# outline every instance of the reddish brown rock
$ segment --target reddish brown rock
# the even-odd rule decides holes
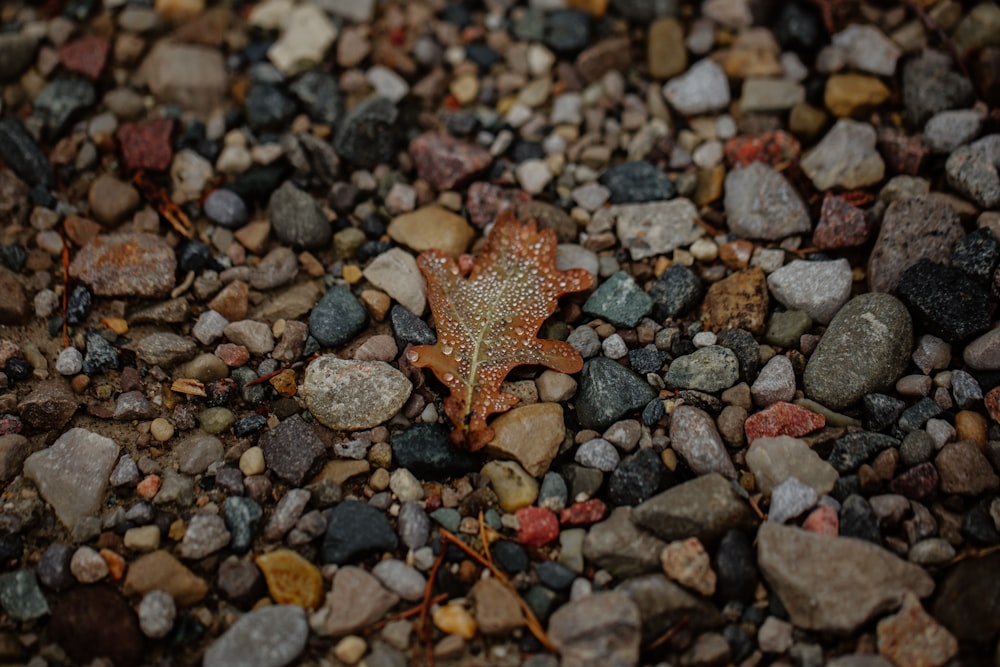
[[[925,462],[911,468],[894,479],[890,484],[890,491],[904,496],[913,500],[920,500],[934,493],[938,486],[939,480],[938,472],[932,463]]]
[[[628,68],[631,63],[631,46],[628,37],[616,37],[604,40],[582,51],[576,59],[576,68],[585,82],[589,83],[598,80],[610,71],[623,71]]]
[[[447,190],[452,188],[488,167],[492,160],[492,156],[485,148],[461,141],[449,135],[443,135],[432,131],[418,137],[411,142],[409,149],[415,163],[419,176],[437,190]]]
[[[822,206],[820,220],[813,234],[813,241],[815,246],[820,249],[831,249],[860,246],[866,242],[871,231],[871,227],[861,209],[853,205],[843,198],[827,191]]]
[[[745,136],[735,137],[726,142],[725,151],[726,160],[734,168],[742,167],[755,162],[762,162],[776,168],[792,162],[798,158],[801,152],[801,145],[790,133],[779,130],[764,133],[757,136],[749,137]]]
[[[93,80],[98,79],[106,63],[109,49],[109,43],[107,39],[99,36],[89,36],[71,42],[59,48],[59,55],[60,63],[69,70],[83,75]]]
[[[905,593],[899,612],[880,621],[877,626],[878,649],[880,654],[896,665],[903,667],[939,667],[950,661],[958,652],[958,642],[954,636],[923,609],[918,598],[911,593]]]
[[[55,378],[39,383],[35,388],[18,406],[18,411],[23,421],[29,426],[37,430],[60,429],[71,419],[78,406],[77,399],[63,378]]]
[[[4,268],[0,268],[0,293],[4,296],[0,301],[0,324],[13,325],[23,324],[29,318],[30,310],[27,295],[17,276]]]
[[[161,297],[167,295],[173,287],[176,262],[174,251],[163,238],[152,234],[138,233],[126,233],[97,237],[79,251],[70,266],[70,276],[84,282],[99,296]]]
[[[508,210],[516,210],[522,204],[530,201],[530,195],[522,190],[515,188],[505,188],[488,182],[478,181],[470,185],[466,197],[466,208],[468,212],[470,222],[480,228],[494,221],[501,212]]]
[[[249,289],[248,285],[241,281],[234,281],[221,290],[209,303],[209,307],[231,322],[243,320],[247,318]]]
[[[758,336],[764,332],[768,310],[769,296],[765,274],[759,267],[752,268],[738,272],[712,285],[709,289],[701,309],[701,319],[707,328],[718,331],[730,328],[743,328]]]
[[[897,173],[909,175],[917,175],[925,158],[929,153],[928,147],[924,146],[919,136],[908,136],[897,130],[890,128],[886,128],[879,131],[877,147],[885,162],[889,173]]]
[[[762,437],[772,437],[783,435],[798,437],[823,427],[826,422],[825,417],[800,406],[784,402],[777,402],[766,409],[752,415],[745,423],[746,440],[751,443],[755,440]]]
[[[529,547],[539,547],[556,539],[559,534],[559,523],[554,513],[544,508],[529,506],[517,510],[515,515],[519,522],[520,526],[518,530],[518,542]]]
[[[117,130],[116,137],[120,145],[122,156],[126,166],[131,170],[144,169],[163,171],[170,167],[173,153],[171,145],[171,136],[174,125],[174,119],[164,118],[140,123],[124,123]]]

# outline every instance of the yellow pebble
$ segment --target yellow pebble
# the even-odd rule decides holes
[[[343,278],[350,284],[355,284],[361,280],[363,276],[361,269],[357,265],[351,264],[343,266],[342,273]]]
[[[353,665],[359,662],[367,650],[367,645],[364,639],[355,635],[348,635],[339,641],[334,649],[334,655],[342,662],[348,665]]]
[[[960,441],[963,440],[971,440],[980,447],[985,447],[987,440],[987,423],[985,417],[977,412],[967,410],[963,410],[958,412],[955,416],[956,439]]]
[[[262,448],[255,446],[246,450],[241,456],[239,462],[239,467],[241,471],[245,476],[249,476],[261,474],[265,471],[265,463]]]
[[[462,603],[450,603],[433,609],[432,619],[435,626],[440,630],[448,634],[456,634],[470,641],[475,635],[477,630],[476,622],[471,614]]]
[[[101,318],[101,324],[115,333],[119,335],[123,335],[128,332],[129,328],[127,322],[121,318]]]
[[[315,610],[323,599],[324,583],[321,570],[297,553],[288,549],[279,549],[273,552],[256,557],[255,562],[264,575],[271,598],[278,604],[292,604]]]
[[[269,380],[270,383],[280,396],[289,397],[295,396],[297,392],[297,388],[295,371],[291,369],[285,369]]]
[[[174,426],[166,418],[156,418],[150,425],[150,433],[154,439],[160,442],[164,442],[170,439],[173,435],[175,431]]]

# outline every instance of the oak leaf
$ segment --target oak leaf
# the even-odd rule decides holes
[[[492,414],[511,409],[519,398],[500,389],[503,381],[513,368],[523,365],[541,365],[567,374],[579,371],[584,363],[578,352],[566,342],[537,338],[542,323],[555,311],[560,296],[590,288],[594,282],[590,273],[581,269],[562,271],[555,268],[556,234],[550,230],[538,230],[533,222],[522,225],[510,211],[500,214],[480,254],[475,259],[466,279],[454,261],[442,251],[434,249],[421,253],[417,263],[427,281],[428,300],[437,330],[436,344],[412,347],[406,357],[416,367],[429,368],[451,393],[444,401],[445,413],[455,426],[451,441],[474,451],[488,444],[494,436],[486,420]]]

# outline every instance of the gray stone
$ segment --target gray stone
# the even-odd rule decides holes
[[[204,667],[284,667],[293,663],[305,648],[310,633],[304,608],[293,605],[271,605],[249,612],[241,617],[207,649],[203,663]]]
[[[49,614],[49,608],[46,600],[39,586],[35,573],[30,570],[21,569],[0,574],[0,606],[13,621],[28,621]]]
[[[222,516],[215,514],[200,513],[193,516],[190,520],[185,531],[184,536],[177,548],[178,555],[186,559],[200,559],[224,548],[230,543],[231,535]]]
[[[817,189],[823,191],[836,187],[852,189],[868,186],[881,181],[885,172],[885,164],[876,149],[876,130],[870,124],[847,119],[840,119],[815,147],[805,154],[801,161],[801,167]]]
[[[386,589],[397,595],[404,600],[414,602],[421,599],[427,582],[424,576],[415,568],[397,559],[380,560],[372,570],[372,573]]]
[[[712,393],[727,389],[739,381],[739,362],[735,353],[728,348],[717,345],[708,345],[690,354],[675,359],[670,365],[664,379],[668,386]]]
[[[559,608],[550,619],[548,627],[549,637],[560,652],[562,667],[584,667],[597,664],[621,666],[638,664],[641,638],[641,619],[638,607],[627,594],[614,591],[597,593],[568,603]]]
[[[804,484],[794,477],[789,477],[774,488],[771,495],[771,501],[767,520],[781,524],[800,515],[814,506],[819,498],[812,487]]]
[[[814,489],[819,496],[831,492],[839,474],[833,466],[826,462],[802,440],[784,435],[775,437],[763,437],[755,439],[746,455],[747,465],[754,474],[758,488],[766,495],[786,480],[793,477]]]
[[[725,178],[725,188],[724,205],[730,230],[739,237],[755,239],[776,240],[792,235],[810,232],[811,226],[808,211],[800,195],[782,174],[761,162],[755,162],[745,167],[730,171]]]
[[[646,316],[652,308],[652,299],[635,282],[631,276],[623,271],[616,271],[594,291],[583,305],[584,312],[622,327],[634,327],[642,317]]]
[[[264,432],[257,441],[262,450],[267,466],[276,476],[292,485],[300,485],[316,463],[326,453],[323,444],[312,425],[304,421],[300,415],[296,414],[286,419],[274,428]]]
[[[924,598],[934,590],[934,581],[922,568],[903,561],[886,550],[862,540],[829,536],[767,522],[760,527],[757,538],[757,559],[761,571],[789,614],[791,622],[799,628],[842,635],[851,633],[874,617],[898,607],[907,591]]]
[[[657,391],[642,377],[633,371],[612,360],[602,357],[597,357],[586,363],[576,397],[576,408],[578,417],[583,427],[603,430],[629,413],[643,408],[658,396]]]
[[[596,438],[580,445],[575,453],[574,460],[581,465],[589,468],[593,468],[606,472],[611,472],[618,466],[620,459],[617,449],[609,442],[602,438]]]
[[[955,244],[965,236],[957,214],[950,204],[934,196],[920,196],[895,201],[889,207],[883,217],[882,225],[868,262],[868,281],[872,292],[891,292],[895,290],[904,271],[924,258],[940,263],[948,261]]]
[[[648,642],[660,636],[676,623],[686,618],[685,626],[696,632],[721,627],[725,622],[724,617],[710,602],[689,592],[669,579],[661,573],[638,576],[628,579],[617,586],[615,590],[627,594],[639,608],[642,621],[643,636]]]
[[[850,264],[845,258],[832,261],[813,261],[795,260],[768,275],[767,282],[772,296],[790,310],[798,310],[806,312],[811,319],[822,324],[828,324],[836,313],[850,297],[853,280]]]
[[[633,507],[617,507],[606,520],[596,524],[589,529],[583,543],[583,555],[585,559],[606,570],[616,577],[624,578],[650,572],[658,571],[661,567],[660,554],[666,543],[636,526],[632,521]]]
[[[109,475],[118,459],[120,447],[111,439],[81,428],[73,428],[62,435],[49,448],[36,452],[27,458],[24,464],[24,474],[36,484],[42,497],[52,506],[58,518],[71,531],[82,518],[96,515],[108,484]]]
[[[197,350],[197,345],[188,338],[167,332],[156,332],[145,337],[133,346],[139,358],[151,365],[170,366],[180,362],[188,360],[193,357]]]
[[[374,576],[361,568],[353,566],[340,567],[334,576],[331,591],[320,614],[325,615],[321,627],[320,634],[328,636],[341,636],[354,633],[374,623],[399,602],[399,596],[386,590]]]
[[[968,145],[959,148],[951,154],[946,162],[945,167],[949,184],[958,191],[973,200],[980,206],[986,209],[1000,207],[1000,141],[1000,134],[991,134]]]
[[[120,394],[116,400],[115,407],[113,414],[113,419],[121,421],[142,420],[151,420],[157,416],[158,410],[154,404],[146,398],[144,394],[140,391],[130,391]]]
[[[419,270],[413,255],[400,248],[392,248],[376,257],[364,270],[364,275],[367,280],[387,294],[415,315],[422,316],[426,309],[426,282]]]
[[[227,324],[224,330],[224,335],[230,342],[246,347],[249,352],[254,355],[265,355],[271,352],[274,348],[275,343],[271,328],[267,323],[253,320],[241,320]]]
[[[215,310],[206,310],[199,317],[192,329],[192,334],[198,341],[207,346],[212,344],[221,337],[229,321]]]
[[[273,230],[278,239],[287,244],[308,249],[318,249],[329,245],[332,238],[332,227],[316,200],[307,193],[299,189],[288,180],[271,195],[269,203],[270,218]]]
[[[307,367],[302,388],[302,394],[306,405],[318,421],[335,430],[361,430],[379,425],[396,415],[410,396],[413,384],[400,372],[385,362],[345,360],[332,355],[326,355],[316,359]]]
[[[174,448],[180,472],[191,475],[200,474],[206,471],[211,464],[224,460],[224,448],[221,440],[211,435],[201,434],[195,434],[179,442]]]
[[[925,49],[919,56],[907,61],[903,67],[902,84],[902,98],[906,121],[913,127],[921,127],[933,114],[944,110],[970,107],[976,94],[969,79],[954,70],[952,57],[947,53]]]
[[[806,395],[832,410],[842,410],[854,404],[866,394],[883,391],[892,386],[906,370],[912,345],[912,324],[909,313],[899,300],[887,294],[869,293],[854,298],[839,311],[818,344],[804,371],[803,378]]]
[[[722,67],[712,60],[706,58],[694,64],[683,74],[664,84],[663,93],[668,102],[682,115],[690,116],[708,113],[725,108],[730,103],[730,94],[728,78]]]
[[[924,127],[923,142],[933,153],[950,153],[973,140],[979,132],[983,122],[982,114],[972,109],[960,109],[943,111],[936,114],[928,120]]]
[[[963,352],[963,361],[973,369],[983,371],[1000,370],[1000,326],[974,339],[966,346]]]
[[[873,25],[861,24],[852,24],[832,37],[833,45],[843,50],[846,62],[852,68],[882,76],[890,77],[894,75],[898,59],[902,54],[902,50],[882,32]]]
[[[29,453],[29,446],[27,438],[19,434],[10,434],[0,435],[0,482],[7,483],[22,472],[22,466]]]
[[[682,483],[655,496],[634,508],[632,518],[636,525],[649,531],[667,542],[695,537],[707,544],[714,544],[730,529],[751,530],[758,522],[747,501],[733,483],[715,472]]]
[[[209,112],[222,105],[227,93],[227,77],[222,54],[217,50],[201,46],[161,39],[154,47],[141,66],[140,72],[153,94],[160,102],[177,104],[182,108],[202,112]]]
[[[697,224],[698,212],[694,204],[687,198],[678,198],[668,201],[659,201],[643,203],[614,205],[607,209],[605,214],[610,216],[615,220],[617,235],[622,247],[628,250],[633,261],[668,253],[680,247],[687,247],[703,234],[702,228]]]
[[[776,355],[762,368],[758,376],[751,386],[751,395],[754,403],[759,406],[766,407],[778,402],[790,402],[794,397],[796,386],[794,370],[791,362],[786,355]]]
[[[805,102],[806,93],[803,84],[788,78],[756,77],[749,77],[744,81],[740,102],[741,110],[746,113],[784,111],[790,109],[797,104]]]
[[[717,473],[729,479],[736,479],[737,473],[712,417],[698,408],[688,405],[679,405],[674,409],[671,419],[670,433],[671,445],[677,453],[697,475],[706,475],[710,473]]]

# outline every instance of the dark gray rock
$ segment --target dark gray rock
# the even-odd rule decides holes
[[[974,90],[970,81],[952,69],[952,60],[946,53],[925,50],[920,56],[909,61],[903,67],[902,83],[903,93],[902,98],[906,121],[913,127],[922,127],[927,120],[936,113],[943,110],[965,108],[971,105],[974,97]]]
[[[392,101],[387,98],[375,96],[357,104],[341,121],[333,143],[334,149],[339,156],[363,168],[369,168],[381,163],[388,163],[392,161],[396,146],[396,124],[398,112]]]
[[[470,452],[456,448],[449,439],[450,431],[444,424],[420,423],[405,429],[394,431],[391,440],[394,463],[400,468],[406,469],[421,478],[440,479],[460,475],[479,470],[482,465],[481,457]]]
[[[614,361],[603,357],[599,357],[588,361],[584,367],[576,398],[576,408],[579,421],[586,427],[601,431],[630,412],[641,409],[658,396],[657,391],[647,383],[644,378]]]
[[[271,195],[269,206],[269,213],[273,230],[278,239],[287,244],[308,249],[317,249],[327,246],[332,238],[332,229],[330,223],[317,202],[307,193],[299,189],[290,182],[286,182]]]
[[[19,178],[32,186],[39,186],[50,189],[54,183],[54,173],[50,163],[31,135],[27,132],[20,120],[12,116],[0,117],[0,152],[3,156],[3,161]]]
[[[906,270],[900,278],[898,289],[899,296],[909,307],[917,322],[922,325],[930,332],[949,342],[965,341],[988,330],[990,326],[990,294],[988,288],[957,268],[941,265],[924,258]]]
[[[665,270],[653,285],[649,293],[653,302],[652,317],[660,321],[680,316],[691,310],[699,303],[703,292],[703,283],[699,277],[688,268],[679,264],[673,264]]]
[[[274,428],[263,433],[258,440],[258,445],[262,448],[268,469],[281,479],[295,486],[300,485],[307,475],[325,454],[325,447],[313,427],[306,423],[300,415],[293,415]]]
[[[625,271],[618,271],[601,284],[599,288],[592,293],[583,306],[584,312],[622,327],[633,327],[652,309],[652,299],[634,281]]]
[[[336,78],[327,72],[312,70],[304,74],[291,84],[290,89],[304,107],[307,113],[314,121],[333,127],[343,112],[343,101]]]
[[[676,196],[676,189],[666,175],[649,162],[639,160],[614,166],[605,171],[598,181],[610,190],[610,203],[615,204],[638,203],[653,201],[668,200]]]
[[[757,520],[746,499],[741,496],[734,483],[715,472],[680,484],[657,495],[636,507],[633,511],[632,520],[639,526],[668,542],[693,536],[707,544],[714,544],[727,532],[734,529],[751,530],[757,524]]]
[[[83,111],[96,103],[96,92],[91,82],[81,79],[57,79],[50,82],[38,93],[33,102],[33,115],[44,124],[50,137],[59,137],[67,131],[72,121]]]
[[[309,322],[310,334],[323,346],[336,347],[346,343],[363,330],[367,322],[367,312],[364,307],[346,286],[335,285],[323,296],[310,313]]]
[[[335,507],[330,514],[321,551],[322,562],[341,565],[354,562],[373,552],[390,551],[396,548],[398,542],[395,532],[384,513],[373,507],[357,501],[344,501]]]

